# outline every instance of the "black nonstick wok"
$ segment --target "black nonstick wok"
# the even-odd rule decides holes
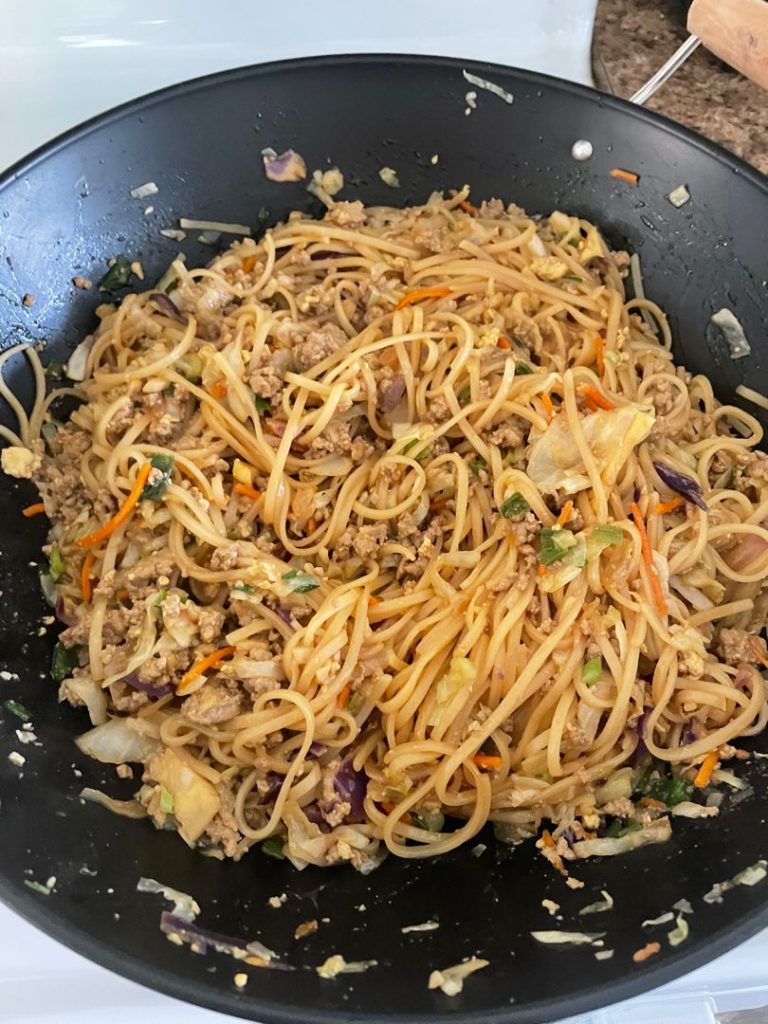
[[[19,517],[35,490],[3,478],[0,496],[0,700],[19,700],[32,712],[39,745],[18,745],[15,715],[0,706],[0,896],[20,914],[65,944],[117,972],[175,996],[263,1022],[435,1021],[546,1022],[634,995],[701,965],[768,924],[768,881],[728,892],[720,905],[701,901],[709,888],[768,854],[768,802],[758,760],[740,770],[755,792],[742,801],[728,801],[714,822],[677,821],[670,843],[576,866],[586,888],[572,892],[528,844],[509,850],[482,833],[483,850],[462,849],[432,862],[388,860],[367,878],[345,869],[299,871],[256,850],[239,863],[220,863],[187,849],[180,839],[77,799],[84,784],[127,797],[137,786],[79,755],[72,738],[88,726],[85,714],[58,704],[48,671],[56,626],[39,629],[44,607],[35,567],[47,525]],[[768,182],[744,163],[672,122],[585,88],[502,67],[434,58],[350,56],[286,62],[222,74],[178,86],[122,107],[71,132],[16,166],[0,182],[0,335],[4,347],[27,339],[46,341],[45,359],[61,359],[93,325],[98,293],[72,288],[75,274],[97,280],[118,252],[141,260],[149,282],[157,278],[181,247],[192,266],[213,256],[192,231],[181,245],[159,234],[182,216],[259,225],[317,204],[301,185],[265,181],[259,151],[295,147],[313,169],[338,164],[346,178],[344,197],[397,205],[423,202],[433,190],[472,184],[472,199],[499,196],[542,214],[559,207],[603,224],[610,241],[640,253],[647,290],[670,314],[678,362],[709,375],[726,403],[740,382],[767,393]],[[297,969],[290,972],[251,969],[243,992],[232,983],[241,966],[224,954],[198,955],[168,942],[158,927],[163,898],[135,892],[139,876],[149,876],[194,895],[202,907],[199,925],[244,940],[259,938]],[[453,999],[427,988],[428,973],[475,954],[491,961]],[[614,957],[597,961],[590,946],[556,950],[533,941],[532,929],[600,930]],[[752,355],[735,363],[708,317],[722,306],[734,310],[752,343]],[[672,949],[663,928],[640,928],[684,897],[693,907],[688,941]],[[313,968],[333,953],[379,963],[367,973],[322,981]],[[23,359],[15,360],[5,376],[27,402],[31,383]],[[513,104],[467,82],[463,69],[498,83],[515,96]],[[577,910],[598,899],[602,888],[616,900],[610,912],[579,918]],[[570,149],[578,138],[593,142],[593,158],[576,163]],[[298,922],[319,919],[319,931],[298,943],[292,936]],[[662,952],[640,965],[632,952],[657,938]],[[691,201],[678,210],[666,198],[681,183],[690,189]],[[402,187],[388,189],[377,174],[385,164],[396,169]],[[150,180],[159,194],[137,201],[129,190]],[[634,186],[609,176],[616,166],[640,175]],[[403,926],[438,920],[438,931],[402,933]],[[24,884],[57,877],[50,896]],[[543,899],[560,903],[561,922],[549,917]],[[468,90],[477,91],[477,109],[466,115]],[[6,760],[13,749],[27,758],[22,768]],[[279,910],[267,905],[270,896],[288,895]]]

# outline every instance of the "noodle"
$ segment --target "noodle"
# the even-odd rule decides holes
[[[489,820],[507,842],[533,835],[548,820],[538,848],[561,869],[575,841],[651,827],[674,804],[673,785],[694,800],[693,779],[706,755],[733,756],[732,740],[763,728],[768,715],[762,677],[768,560],[768,472],[758,420],[733,406],[719,407],[708,381],[673,365],[668,318],[643,292],[637,264],[632,297],[625,294],[626,253],[611,253],[594,225],[559,212],[541,221],[495,200],[463,210],[467,190],[405,211],[336,202],[322,222],[295,214],[257,241],[246,237],[201,269],[173,262],[169,296],[148,292],[101,306],[84,382],[60,391],[82,401],[67,423],[57,422],[35,349],[25,348],[39,390],[30,416],[0,378],[0,392],[19,418],[18,434],[2,427],[4,471],[34,480],[53,526],[47,553],[64,629],[54,667],[65,697],[92,711],[88,750],[111,759],[106,727],[145,768],[138,799],[158,827],[176,827],[186,842],[238,858],[258,842],[302,865],[347,862],[368,872],[387,850],[408,859],[442,854],[471,839]],[[137,504],[132,503],[149,461],[151,470]]]

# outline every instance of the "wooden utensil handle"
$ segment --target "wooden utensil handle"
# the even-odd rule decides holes
[[[768,89],[768,2],[764,0],[693,0],[688,17],[687,26],[689,31],[699,37],[707,48],[721,59],[763,87]]]

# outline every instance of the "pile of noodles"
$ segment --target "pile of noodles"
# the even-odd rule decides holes
[[[19,418],[19,435],[7,430],[3,467],[38,483],[57,551],[53,598],[82,641],[70,646],[62,696],[87,705],[96,725],[80,745],[101,760],[141,762],[140,804],[161,827],[177,827],[188,843],[237,857],[258,842],[301,865],[349,861],[368,871],[385,850],[410,858],[442,854],[473,838],[488,820],[508,842],[545,831],[538,844],[552,860],[615,852],[668,837],[670,813],[715,814],[707,799],[736,738],[760,732],[768,715],[757,647],[742,663],[721,657],[721,629],[744,629],[756,640],[766,621],[762,585],[768,566],[768,496],[759,422],[739,408],[718,404],[710,381],[674,366],[667,317],[651,300],[625,292],[626,254],[611,254],[595,226],[561,213],[539,219],[493,201],[473,208],[465,191],[406,211],[338,203],[323,221],[295,215],[260,238],[239,241],[204,268],[189,269],[178,258],[156,288],[99,308],[100,326],[82,348],[83,380],[49,393],[37,353],[26,348],[40,388],[31,415],[2,387]],[[229,717],[201,713],[201,694],[230,699]],[[80,400],[65,427],[52,417],[62,394]],[[203,638],[195,616],[220,611],[218,635]],[[105,639],[105,621],[124,608],[126,634]],[[136,571],[164,553],[173,565],[157,577]],[[278,387],[265,396],[253,378],[265,370]],[[62,482],[73,464],[78,485]],[[668,796],[677,781],[686,800]]]

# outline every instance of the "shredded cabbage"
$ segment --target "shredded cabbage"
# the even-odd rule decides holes
[[[599,410],[584,417],[581,423],[586,442],[597,464],[602,479],[606,486],[612,486],[634,448],[647,437],[655,421],[655,417],[648,407],[634,403],[609,411]],[[590,486],[585,467],[566,417],[559,414],[532,447],[527,471],[530,478],[544,494],[554,494],[559,490],[571,495]]]
[[[158,750],[160,745],[158,741],[139,732],[133,726],[133,720],[126,718],[112,718],[78,737],[76,743],[80,750],[87,755],[103,763],[120,764],[127,762],[144,762]]]

